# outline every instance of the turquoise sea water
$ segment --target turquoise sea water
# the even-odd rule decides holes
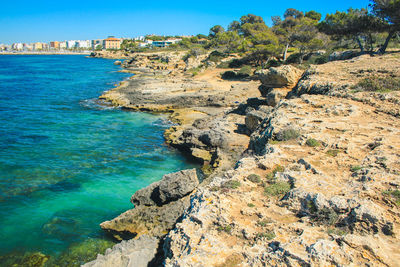
[[[96,98],[104,91],[109,90],[117,82],[129,75],[117,72],[120,68],[113,65],[113,61],[105,59],[89,59],[82,56],[0,56],[0,250],[2,255],[12,252],[34,252],[39,251],[54,258],[70,249],[71,245],[93,239],[105,238],[98,224],[112,218],[133,206],[129,201],[131,195],[136,191],[159,179],[166,173],[192,167],[181,155],[165,146],[163,142],[162,131],[168,127],[164,117],[141,113],[126,112],[97,104]]]

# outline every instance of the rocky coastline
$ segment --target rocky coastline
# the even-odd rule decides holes
[[[288,65],[257,71],[249,78],[237,80],[222,80],[221,73],[227,70],[217,68],[215,63],[208,60],[209,54],[183,60],[184,52],[159,52],[128,55],[122,64],[124,71],[136,74],[112,90],[104,93],[100,99],[128,110],[170,114],[170,119],[176,124],[165,132],[166,143],[202,164],[202,171],[186,170],[164,176],[162,180],[136,192],[131,199],[134,208],[109,221],[103,222],[101,228],[122,242],[83,266],[363,266],[397,266],[400,261],[399,239],[400,231],[400,154],[400,91],[384,92],[356,91],[356,84],[364,78],[376,75],[384,77],[400,77],[400,59],[397,54],[373,57],[365,55],[350,59],[312,66],[306,71]]]

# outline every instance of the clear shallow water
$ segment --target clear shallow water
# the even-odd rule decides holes
[[[132,207],[129,199],[134,192],[161,178],[163,174],[192,167],[181,155],[165,146],[163,142],[162,132],[167,127],[164,117],[141,113],[130,113],[97,105],[95,100],[102,92],[111,88],[117,82],[129,75],[117,72],[120,68],[113,65],[113,61],[105,59],[88,59],[83,56],[33,56],[0,56],[0,241],[1,254],[17,251],[39,251],[51,255],[56,255],[68,249],[71,244],[82,242],[91,238],[104,238],[98,224],[111,218]]]

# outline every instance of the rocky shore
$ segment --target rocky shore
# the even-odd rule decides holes
[[[348,266],[399,266],[400,258],[400,112],[400,90],[388,92],[371,92],[357,90],[358,81],[376,75],[383,77],[400,77],[400,57],[395,53],[383,56],[362,56],[347,60],[315,65],[304,71],[292,66],[283,66],[258,71],[248,79],[234,81],[221,79],[221,73],[226,71],[207,61],[208,54],[184,61],[181,52],[134,54],[122,63],[126,71],[137,74],[100,98],[128,110],[167,113],[176,125],[165,131],[166,142],[204,165],[202,171],[188,170],[165,175],[162,180],[136,192],[130,200],[136,207],[113,219],[102,223],[100,227],[122,242],[84,266]]]

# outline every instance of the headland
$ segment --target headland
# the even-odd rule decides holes
[[[137,266],[157,265],[174,266],[269,266],[283,265],[306,266],[358,266],[367,264],[377,266],[396,266],[400,259],[398,249],[400,230],[399,188],[400,184],[400,92],[397,86],[366,90],[365,82],[372,79],[385,79],[394,82],[399,76],[400,57],[397,52],[380,55],[363,55],[340,61],[335,55],[330,62],[305,69],[290,64],[253,71],[244,76],[239,68],[224,69],[217,67],[240,57],[228,54],[218,62],[213,61],[211,53],[185,58],[183,52],[132,53],[122,64],[124,71],[136,74],[114,89],[103,94],[100,98],[128,110],[170,114],[170,119],[177,124],[164,132],[166,142],[202,164],[202,171],[188,170],[165,175],[162,180],[136,192],[130,200],[136,207],[102,224],[101,228],[122,242],[85,266],[127,266],[131,263]]]

